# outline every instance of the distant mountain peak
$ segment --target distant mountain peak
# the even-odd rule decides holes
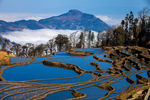
[[[77,30],[81,29],[80,30],[87,28],[85,29],[96,31],[101,31],[106,30],[110,28],[110,26],[108,25],[100,19],[95,17],[94,15],[81,12],[81,11],[76,9],[72,9],[65,13],[58,16],[54,16],[49,18],[38,20],[40,21],[30,20],[22,20],[14,22],[10,22],[0,21],[0,32],[15,31],[26,29],[32,29],[32,30],[48,28],[49,29],[64,29]]]
[[[80,10],[74,9],[69,10],[68,12],[61,15],[59,16],[65,16],[63,15],[68,16],[79,16],[83,14]]]
[[[68,13],[70,13],[81,14],[82,12],[80,10],[76,9],[71,9],[71,11],[70,9]]]

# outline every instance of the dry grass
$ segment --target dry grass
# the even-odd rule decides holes
[[[9,52],[4,51],[0,51],[0,66],[6,65],[10,64],[10,57],[15,57],[13,55],[8,53]]]

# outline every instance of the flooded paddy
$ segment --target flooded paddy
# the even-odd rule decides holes
[[[122,65],[118,63],[122,60],[115,61],[115,60],[105,56],[104,50],[96,48],[91,49],[74,49],[74,51],[81,51],[95,53],[92,55],[86,56],[72,55],[65,52],[59,52],[53,56],[37,58],[32,62],[30,64],[15,66],[7,69],[3,71],[2,77],[6,80],[0,82],[0,96],[1,100],[8,100],[18,98],[18,100],[34,100],[40,99],[45,100],[63,100],[77,98],[75,99],[90,100],[97,100],[97,99],[101,100],[110,98],[115,99],[122,92],[137,85],[138,85],[137,80],[138,74],[145,78],[149,79],[147,73],[146,69],[137,70],[134,66],[126,64],[125,67],[121,67]],[[12,58],[12,62],[16,63],[19,58]],[[53,63],[53,65],[45,65],[43,61],[49,62],[47,64]],[[32,59],[20,59],[24,62],[31,60]],[[95,54],[98,58],[98,60],[93,57]],[[127,50],[122,52],[124,52],[128,54]],[[131,80],[135,81],[133,84]],[[93,64],[90,63],[93,62]]]

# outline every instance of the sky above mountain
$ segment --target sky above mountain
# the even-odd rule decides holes
[[[10,21],[14,21],[22,19],[34,19],[38,20],[42,18],[45,18],[53,16],[62,14],[62,13],[66,12],[71,9],[77,9],[83,12],[93,14],[100,18],[107,23],[111,25],[115,25],[121,22],[119,21],[122,19],[123,19],[127,12],[133,11],[136,16],[137,16],[137,12],[145,7],[148,7],[150,4],[149,0],[0,0],[0,20]]]

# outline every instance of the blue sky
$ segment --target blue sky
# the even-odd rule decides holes
[[[137,12],[145,7],[148,7],[150,3],[147,2],[150,0],[0,0],[0,19],[2,19],[10,21],[22,19],[38,19],[55,15],[58,15],[66,12],[71,9],[77,9],[87,13],[93,14],[102,19],[108,23],[115,23],[113,24],[119,23],[119,22],[126,14],[132,10],[136,16],[137,14]]]
[[[71,9],[77,9],[81,11],[86,13],[93,14],[104,21],[110,25],[119,25],[121,21],[125,16],[128,13],[132,10],[135,15],[137,16],[137,12],[141,10],[145,7],[148,7],[150,3],[150,0],[0,0],[0,20],[10,21],[14,21],[24,19],[31,19],[38,20],[43,18],[47,18],[53,16],[59,15],[64,13],[70,10]],[[4,37],[13,41],[17,43],[22,43],[31,42],[36,44],[41,43],[47,42],[50,38],[54,38],[57,34],[64,33],[72,33],[72,30],[52,30],[48,29],[36,30],[26,30],[28,29],[21,31],[16,31],[6,35],[2,37]],[[75,29],[74,32],[76,31]]]

